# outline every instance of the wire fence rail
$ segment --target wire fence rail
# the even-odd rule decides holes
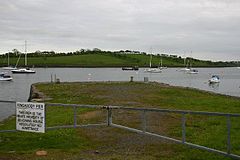
[[[45,103],[46,108],[51,106],[56,107],[73,107],[73,125],[62,125],[46,127],[46,131],[64,128],[80,128],[89,127],[108,126],[122,129],[137,133],[162,139],[184,145],[194,148],[200,149],[219,154],[235,159],[240,159],[240,155],[234,154],[230,151],[232,150],[231,145],[231,117],[240,117],[240,114],[231,113],[209,112],[196,111],[182,110],[158,109],[152,108],[139,108],[120,106],[116,106],[94,105],[88,105],[72,104],[50,103]],[[186,127],[187,115],[201,115],[213,117],[211,116],[218,116],[226,118],[226,129],[227,133],[226,138],[226,150],[224,151],[192,143],[186,141]],[[180,121],[181,125],[181,139],[178,139],[147,131],[148,126],[147,125],[147,113],[151,113],[170,113],[179,114],[181,117]],[[81,125],[77,123],[77,108],[103,109],[107,112],[106,119],[104,123],[90,124],[81,124]],[[140,129],[119,124],[113,122],[113,111],[115,110],[136,111],[141,113],[140,119],[141,125]],[[0,133],[13,132],[18,132],[14,129],[12,130],[0,130]],[[13,104],[17,102],[11,101],[1,101],[0,99],[0,103],[9,103]]]

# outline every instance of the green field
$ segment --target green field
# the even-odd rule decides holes
[[[40,67],[117,67],[130,66],[149,67],[150,56],[143,54],[124,54],[102,53],[93,53],[89,54],[69,55],[57,55],[57,54],[53,56],[49,55],[43,55],[34,56],[34,54],[30,54],[28,57],[28,66],[33,67],[31,66]],[[161,58],[162,60],[163,66],[172,67],[184,67],[184,59],[180,57],[176,58],[163,56],[162,57],[155,55],[152,60],[152,66],[157,67],[160,63]],[[229,62],[219,62],[203,61],[195,59],[190,59],[191,67],[210,67],[237,66],[237,63]],[[1,57],[0,62],[0,66],[7,66],[7,55]],[[18,58],[19,57],[15,56],[10,58],[10,64],[15,66]],[[22,55],[18,64],[18,66],[24,66],[24,55]]]
[[[142,160],[149,159],[168,159],[172,160],[193,159],[230,159],[223,156],[197,149],[193,149],[182,145],[165,142],[158,139],[149,137],[110,127],[93,127],[95,128],[72,129],[64,129],[48,131],[44,134],[37,134],[20,132],[16,133],[0,133],[0,159],[40,159],[44,160],[49,159],[71,159],[75,160],[82,159],[138,159]],[[114,105],[148,108],[182,109],[183,110],[204,111],[231,113],[240,113],[240,99],[228,96],[219,95],[194,89],[176,87],[155,83],[125,82],[108,82],[102,83],[63,83],[59,84],[49,83],[40,83],[35,85],[38,90],[45,95],[39,98],[48,99],[48,102],[61,103],[84,104],[107,105]],[[226,117],[213,117],[194,115],[187,115],[186,131],[187,135],[187,141],[214,148],[221,150],[226,151]],[[149,113],[147,122],[148,130],[153,132],[158,133],[179,139],[181,139],[181,115],[173,114],[165,114]],[[73,109],[64,107],[50,107],[47,108],[47,126],[64,125],[68,125],[73,124]],[[120,110],[113,111],[113,122],[120,124],[124,124],[131,127],[139,128],[141,124],[140,120],[141,114],[136,112]],[[103,110],[83,109],[79,109],[77,115],[78,124],[98,123],[106,121],[106,112]],[[240,154],[240,135],[239,118],[231,118],[231,127],[232,153],[236,154]],[[15,124],[14,117],[1,122],[0,129],[14,129]],[[34,154],[39,150],[46,150],[49,154],[44,157],[39,157]]]

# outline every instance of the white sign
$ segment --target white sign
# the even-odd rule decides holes
[[[16,105],[16,129],[22,131],[32,132],[36,132],[45,133],[45,104],[43,103],[39,103],[21,102],[17,102]]]

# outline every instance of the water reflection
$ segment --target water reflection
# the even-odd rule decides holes
[[[208,83],[209,87],[215,90],[215,91],[219,89],[219,83]]]

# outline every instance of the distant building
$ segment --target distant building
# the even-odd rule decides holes
[[[165,57],[169,57],[169,55],[167,54],[161,54],[161,56]]]
[[[170,57],[175,58],[179,57],[176,55],[170,55]]]

